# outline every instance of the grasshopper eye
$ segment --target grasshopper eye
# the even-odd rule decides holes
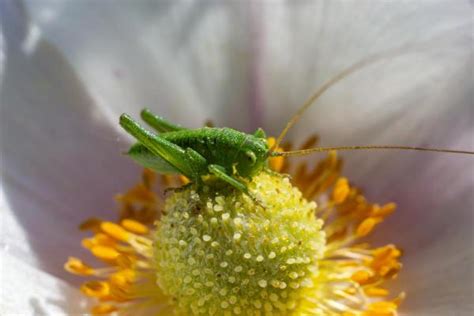
[[[251,151],[248,151],[245,153],[248,160],[250,162],[253,164],[257,161],[256,157],[255,153]]]

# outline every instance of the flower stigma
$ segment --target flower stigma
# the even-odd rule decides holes
[[[293,165],[282,157],[270,158],[270,168],[253,177],[247,184],[250,194],[245,194],[211,177],[199,188],[182,177],[165,175],[160,177],[146,168],[141,182],[117,198],[120,208],[120,218],[116,221],[106,221],[94,218],[84,222],[79,228],[93,232],[93,236],[82,241],[82,245],[104,264],[104,268],[95,268],[75,257],[70,257],[65,265],[66,271],[89,278],[80,288],[83,294],[94,299],[96,303],[91,310],[92,314],[149,315],[288,315],[395,316],[404,294],[390,298],[386,282],[397,277],[401,267],[399,260],[402,252],[392,244],[376,248],[361,240],[370,234],[396,208],[393,203],[382,205],[369,203],[358,189],[340,174],[342,163],[334,151],[313,167],[306,162]],[[163,187],[180,187],[169,191],[166,198],[159,197],[154,188],[158,182]],[[301,148],[307,148],[315,145],[317,138],[312,136]],[[270,148],[275,140],[271,137],[268,141]]]

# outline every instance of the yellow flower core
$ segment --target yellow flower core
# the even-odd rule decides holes
[[[107,266],[97,269],[72,256],[65,265],[66,271],[90,278],[80,288],[84,294],[95,299],[97,303],[92,309],[92,314],[109,314],[115,312],[126,315],[142,313],[146,315],[293,315],[390,316],[397,315],[397,310],[404,294],[388,300],[389,292],[384,286],[385,282],[396,277],[401,267],[399,260],[402,252],[393,245],[375,248],[359,240],[370,234],[396,208],[392,202],[382,206],[368,203],[359,190],[352,186],[346,178],[340,176],[341,162],[333,151],[312,169],[304,162],[294,168],[283,158],[274,158],[269,162],[273,171],[264,171],[247,183],[252,197],[237,191],[211,178],[200,188],[189,185],[169,193],[164,202],[153,190],[157,175],[145,169],[142,182],[124,194],[117,197],[120,207],[120,218],[117,222],[90,219],[81,224],[80,229],[93,231],[94,235],[82,241],[82,245]],[[161,176],[161,186],[178,187],[188,181],[182,177]],[[313,136],[301,148],[314,146],[317,140]],[[291,181],[284,173],[292,174]]]
[[[166,201],[165,212],[157,226],[154,250],[158,284],[165,294],[176,299],[176,307],[185,315],[195,315],[254,314],[264,311],[279,315],[288,315],[298,307],[310,288],[314,287],[313,280],[317,275],[318,262],[322,257],[325,247],[325,236],[321,229],[323,221],[315,219],[315,202],[308,203],[301,196],[301,192],[290,184],[290,180],[279,174],[262,172],[248,184],[250,192],[258,197],[260,206],[247,195],[225,186],[219,181],[205,185],[200,193],[188,188],[173,194]]]

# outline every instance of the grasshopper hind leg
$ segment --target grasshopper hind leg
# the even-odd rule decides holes
[[[203,162],[196,157],[198,155],[192,155],[183,148],[167,140],[166,139],[148,131],[126,114],[123,114],[120,118],[120,125],[130,134],[134,137],[153,154],[158,156],[174,169],[192,180],[199,179],[200,175],[197,172],[199,166],[202,170],[202,165],[198,166],[195,163],[203,164]],[[165,171],[157,169],[158,172]],[[205,166],[205,158],[204,161]]]
[[[186,128],[176,125],[172,123],[160,116],[156,115],[150,111],[150,110],[145,108],[141,112],[141,116],[144,121],[153,128],[157,131],[161,133],[171,132],[175,131],[186,130]]]

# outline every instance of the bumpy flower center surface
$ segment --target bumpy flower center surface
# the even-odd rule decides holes
[[[341,173],[342,162],[334,151],[313,166],[304,162],[294,166],[280,157],[270,159],[269,166],[274,171],[267,171],[257,176],[249,184],[250,196],[233,190],[221,182],[206,181],[206,187],[181,186],[190,182],[182,176],[158,175],[145,168],[141,182],[115,198],[121,207],[118,221],[106,221],[92,217],[80,225],[80,229],[92,231],[93,236],[82,240],[82,245],[106,266],[96,268],[75,257],[70,257],[64,266],[67,271],[89,279],[81,285],[81,292],[97,301],[90,311],[94,315],[114,314],[123,315],[241,315],[396,316],[400,304],[405,296],[403,292],[392,298],[386,284],[396,278],[402,266],[400,262],[401,252],[393,243],[373,249],[364,239],[385,220],[397,208],[393,202],[382,205],[370,203]],[[156,191],[158,182],[163,187],[181,187],[164,201]],[[299,149],[315,147],[317,137],[311,137]],[[293,187],[286,178],[276,172],[292,174]],[[270,148],[275,140],[269,139]]]
[[[315,217],[316,204],[305,200],[299,190],[291,185],[288,179],[280,175],[263,172],[252,180],[248,187],[255,198],[216,183],[209,182],[198,192],[191,186],[174,193],[167,198],[164,215],[159,222],[155,237],[154,255],[158,284],[175,302],[183,314],[219,315],[234,314],[251,315],[270,311],[275,315],[290,315],[304,297],[305,289],[314,287],[313,280],[318,272],[317,262],[323,255],[325,248],[325,234],[321,229],[323,223]]]

